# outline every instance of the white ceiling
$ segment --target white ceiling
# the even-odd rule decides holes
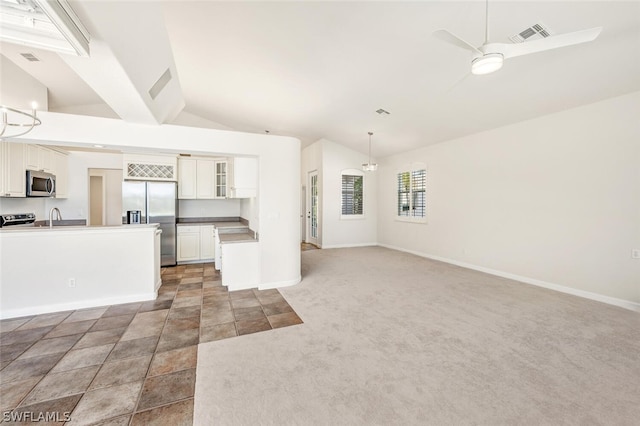
[[[589,43],[507,60],[501,71],[485,76],[469,76],[469,53],[443,43],[431,36],[432,32],[444,27],[477,46],[484,40],[484,1],[404,2],[319,1],[260,2],[176,1],[162,3],[166,30],[186,106],[185,111],[242,131],[298,136],[306,145],[323,137],[366,153],[369,130],[373,132],[373,155],[379,157],[451,139],[611,97],[640,89],[640,1],[612,2],[574,1],[490,2],[490,42],[508,42],[508,37],[540,21],[558,34],[599,26],[605,27],[598,39]],[[17,54],[25,49],[1,43],[0,51],[50,88],[50,110],[67,110],[75,106],[99,103],[101,98],[54,54],[30,49],[46,63],[22,63]],[[83,12],[78,14],[92,20],[81,0],[69,2]],[[130,58],[138,56],[142,67],[146,52],[131,52]],[[126,2],[105,2],[102,7],[121,6]],[[392,112],[386,117],[375,113],[380,107]],[[123,25],[121,20],[114,20],[113,26]],[[83,21],[90,31],[92,23]]]

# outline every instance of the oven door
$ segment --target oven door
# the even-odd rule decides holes
[[[49,173],[27,170],[27,197],[54,197],[56,188],[55,175]]]

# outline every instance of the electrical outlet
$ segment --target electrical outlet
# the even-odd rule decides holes
[[[76,286],[76,282],[75,278],[70,278],[68,284],[69,287],[71,288],[75,288]]]
[[[640,259],[640,249],[632,249],[632,258],[635,259]]]

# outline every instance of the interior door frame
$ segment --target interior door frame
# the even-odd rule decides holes
[[[306,208],[306,232],[305,241],[318,247],[320,247],[319,242],[321,238],[320,204],[318,170],[314,170],[309,172],[308,171],[306,197],[307,201]],[[315,176],[316,198],[316,211],[315,209],[316,228],[315,237],[312,226],[312,209],[313,187],[312,180]]]

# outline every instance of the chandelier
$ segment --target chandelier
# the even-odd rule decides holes
[[[19,137],[28,133],[36,126],[41,125],[41,120],[36,115],[37,104],[33,101],[31,114],[14,108],[11,108],[0,104],[0,113],[1,117],[0,130],[0,139]]]
[[[372,132],[368,132],[369,138],[369,159],[367,163],[363,163],[362,166],[363,171],[376,171],[377,169],[377,164],[371,162],[371,137],[373,134]]]

